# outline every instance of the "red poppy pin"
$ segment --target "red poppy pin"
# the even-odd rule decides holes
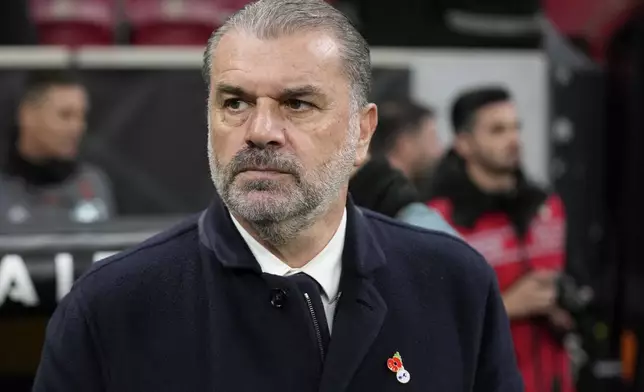
[[[387,366],[389,370],[396,374],[396,378],[400,383],[405,384],[410,381],[410,375],[408,371],[404,367],[403,363],[402,358],[399,352],[396,352],[393,356],[387,360]]]

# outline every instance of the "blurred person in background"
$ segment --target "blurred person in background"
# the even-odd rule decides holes
[[[572,327],[571,316],[557,305],[557,280],[564,263],[565,221],[563,205],[558,195],[550,194],[530,183],[520,170],[521,152],[520,133],[521,123],[517,109],[509,92],[502,87],[477,87],[461,94],[454,103],[452,111],[452,122],[455,135],[454,145],[439,165],[435,174],[432,201],[428,204],[436,209],[457,229],[464,239],[483,254],[496,271],[511,326],[517,360],[524,379],[526,392],[569,392],[573,390],[573,383],[561,335]]]
[[[405,102],[389,102],[379,105],[379,119],[378,126],[370,145],[370,156],[380,156],[385,158],[393,168],[401,172],[409,180],[415,182],[426,172],[432,170],[443,154],[444,148],[438,136],[435,114],[432,109],[411,101]]]
[[[435,116],[431,109],[411,101],[403,102],[393,101],[380,104],[378,125],[370,144],[369,151],[370,158],[353,176],[349,184],[349,190],[356,204],[394,218],[422,227],[456,234],[455,230],[434,210],[426,206],[414,184],[414,180],[431,170],[439,159],[443,150],[442,145],[437,136]]]
[[[72,221],[86,223],[106,220],[114,214],[112,197],[108,179],[99,169],[81,162],[78,156],[80,144],[86,130],[86,120],[89,104],[86,90],[73,73],[61,70],[53,71],[35,71],[29,74],[17,113],[17,127],[12,131],[9,152],[1,167],[0,176],[0,223],[12,224]]]

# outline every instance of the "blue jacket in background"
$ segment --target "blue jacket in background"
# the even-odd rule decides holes
[[[353,199],[359,206],[422,228],[440,231],[459,236],[456,231],[445,221],[441,215],[423,203],[416,187],[403,173],[392,166],[385,156],[377,156],[372,158],[354,173],[349,183],[349,190]]]
[[[308,309],[291,280],[263,273],[233,224],[223,203],[217,199],[205,213],[153,238],[135,248],[94,265],[74,286],[50,320],[34,392],[115,391],[238,392],[365,392],[369,391],[522,392],[522,382],[516,367],[508,323],[492,269],[478,253],[454,236],[414,227],[347,204],[348,217],[339,300],[329,350],[322,361]],[[386,363],[398,351],[412,380],[402,385]],[[274,292],[285,293],[277,307]]]
[[[435,210],[422,203],[416,202],[410,204],[405,207],[397,214],[396,218],[406,223],[427,229],[429,229],[444,232],[461,238],[456,230]]]

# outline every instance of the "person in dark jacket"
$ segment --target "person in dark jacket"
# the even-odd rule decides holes
[[[384,156],[392,167],[398,170],[411,182],[415,183],[424,177],[427,172],[431,172],[443,154],[444,150],[443,144],[438,136],[435,111],[410,99],[405,101],[398,101],[384,102],[379,105],[379,122],[370,145],[370,156]]]
[[[456,234],[455,230],[435,211],[423,203],[424,199],[417,188],[416,180],[425,179],[425,173],[429,172],[439,159],[442,152],[442,145],[437,136],[434,114],[432,110],[410,101],[406,102],[392,101],[379,105],[379,114],[378,125],[369,147],[369,160],[355,172],[350,181],[349,190],[356,204],[394,218],[422,227]]]
[[[424,204],[420,195],[411,182],[398,170],[393,167],[385,157],[371,157],[363,166],[358,169],[349,182],[349,191],[357,205],[410,224],[428,229],[436,230],[448,233],[452,235],[458,235],[455,229],[450,226],[441,215],[432,208]]]
[[[455,101],[452,112],[452,123],[456,134],[454,145],[439,165],[434,178],[433,197],[429,204],[442,214],[472,246],[480,251],[496,271],[511,326],[517,360],[524,379],[526,392],[569,392],[573,390],[573,383],[561,337],[573,325],[570,316],[557,305],[557,280],[564,264],[565,215],[562,201],[556,194],[548,193],[528,181],[520,170],[520,123],[518,112],[510,94],[505,88],[494,86],[482,86],[463,92]]]
[[[347,194],[349,175],[364,162],[377,119],[376,105],[368,103],[371,68],[369,46],[341,13],[321,0],[261,0],[234,14],[211,38],[206,52],[204,72],[208,86],[209,152],[212,175],[218,196],[205,212],[131,250],[93,265],[64,299],[50,321],[34,391],[298,391],[347,392],[408,390],[430,391],[522,392],[521,380],[513,356],[509,327],[493,271],[479,254],[456,237],[410,226],[356,207]]]

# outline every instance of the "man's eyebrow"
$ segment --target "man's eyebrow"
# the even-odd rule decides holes
[[[250,95],[242,88],[238,86],[233,85],[226,83],[217,83],[215,90],[218,95],[225,94],[238,96],[245,97]]]
[[[319,87],[312,85],[302,85],[283,89],[279,94],[279,99],[290,99],[307,96],[317,96],[324,95],[323,91]],[[243,98],[250,98],[254,95],[246,91],[242,87],[223,82],[217,84],[215,88],[216,95],[231,95]]]
[[[305,96],[313,96],[324,95],[323,91],[319,87],[312,85],[302,85],[304,86],[299,86],[291,88],[287,88],[282,91],[280,96],[284,98],[295,98]]]

